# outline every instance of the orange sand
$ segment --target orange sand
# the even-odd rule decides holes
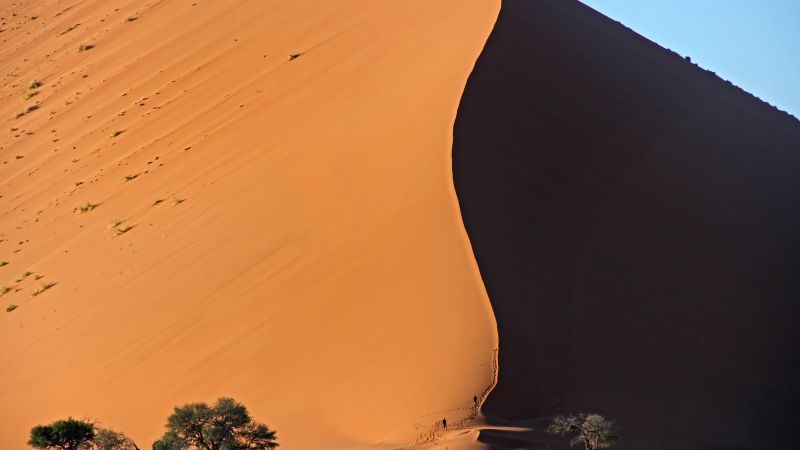
[[[22,289],[4,294],[0,302],[20,305],[16,311],[0,314],[0,449],[23,448],[30,426],[68,416],[89,416],[132,436],[145,449],[161,432],[173,405],[231,395],[246,404],[256,418],[277,429],[283,448],[391,448],[410,444],[444,416],[453,423],[469,415],[473,396],[490,386],[492,350],[498,346],[494,319],[461,220],[452,183],[450,160],[453,121],[463,86],[497,16],[500,3],[449,0],[388,2],[294,0],[290,2],[182,0],[71,1],[13,2],[0,0],[0,121],[0,261],[0,283]],[[43,83],[36,96],[24,100],[22,88],[35,78]],[[115,218],[134,228],[117,237],[107,227]],[[30,296],[41,281],[58,283],[38,296]],[[81,215],[72,209],[88,201],[100,205]],[[40,108],[15,120],[16,113],[35,103]],[[35,273],[17,284],[14,279],[26,270]],[[80,43],[96,47],[79,53]]]

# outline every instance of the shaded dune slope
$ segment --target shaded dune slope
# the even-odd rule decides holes
[[[283,448],[396,448],[424,438],[445,414],[453,423],[472,415],[472,398],[492,383],[492,356],[497,344],[495,322],[463,227],[452,182],[450,159],[453,120],[465,81],[495,21],[499,2],[245,1],[44,0],[0,3],[0,123],[0,261],[0,284],[12,287],[1,299],[19,308],[0,315],[0,449],[23,448],[30,426],[68,416],[89,416],[133,436],[144,449],[158,436],[173,405],[231,395],[246,404],[256,418],[277,429]],[[87,201],[98,206],[83,213],[72,212]],[[57,283],[33,297],[41,282]]]
[[[618,421],[623,437],[621,449],[781,449],[798,447],[800,376],[799,333],[800,289],[800,122],[585,6],[570,0],[505,0],[496,25],[468,81],[460,105],[454,131],[453,170],[462,215],[499,325],[501,379],[483,409],[487,416],[519,422],[563,412],[598,411]],[[498,448],[522,448],[511,436],[492,432],[483,438]],[[527,438],[531,447],[543,443],[535,436]]]

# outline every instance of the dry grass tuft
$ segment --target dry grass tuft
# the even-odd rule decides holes
[[[57,283],[49,282],[44,282],[32,292],[31,296],[37,296],[41,294],[52,287]]]
[[[94,204],[90,202],[86,202],[86,203],[78,207],[74,208],[73,212],[80,213],[86,213],[91,211],[96,208],[99,204]]]
[[[30,271],[26,271],[18,277],[17,277],[15,281],[17,282],[21,282],[22,281],[29,276],[33,274],[34,273]]]

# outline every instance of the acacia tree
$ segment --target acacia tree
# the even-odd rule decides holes
[[[133,440],[121,433],[115,431],[109,428],[103,428],[98,430],[93,440],[94,444],[98,450],[140,450]]]
[[[175,408],[166,425],[167,431],[162,438],[153,444],[153,450],[179,450],[190,449],[213,450],[266,450],[278,447],[276,433],[263,424],[253,422],[245,406],[230,398],[220,398],[212,408],[207,403],[193,403]]]
[[[576,415],[560,416],[555,417],[552,422],[546,429],[547,432],[563,436],[569,434],[576,434],[570,441],[570,446],[576,446],[582,443],[585,450],[593,450],[611,447],[618,440],[618,435],[613,428],[613,422],[598,414],[585,414],[581,413]]]
[[[29,446],[40,449],[79,450],[90,449],[95,435],[95,428],[94,424],[87,421],[69,418],[64,420],[58,420],[48,425],[38,425],[33,427],[30,432],[30,438],[27,443]]]

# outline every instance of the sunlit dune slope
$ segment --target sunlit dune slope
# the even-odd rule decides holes
[[[574,0],[507,0],[465,89],[454,130],[453,169],[464,221],[497,318],[500,343],[500,380],[484,408],[486,416],[538,427],[539,435],[491,430],[480,438],[498,448],[545,448],[548,438],[540,432],[552,414],[597,411],[618,422],[621,449],[798,449],[800,393],[800,326],[800,122]],[[567,439],[555,439],[549,448],[567,448]]]
[[[396,447],[415,441],[445,415],[453,423],[471,414],[472,396],[482,394],[491,382],[491,358],[497,342],[494,319],[462,225],[452,183],[450,157],[452,126],[462,89],[496,17],[498,2],[422,1],[124,1],[0,1],[0,196],[0,279],[10,289],[0,300],[18,309],[0,315],[0,449],[23,448],[30,426],[68,416],[90,416],[135,438],[144,449],[161,433],[173,405],[231,395],[246,404],[256,418],[276,428],[284,448]],[[34,296],[43,283],[56,283]]]

